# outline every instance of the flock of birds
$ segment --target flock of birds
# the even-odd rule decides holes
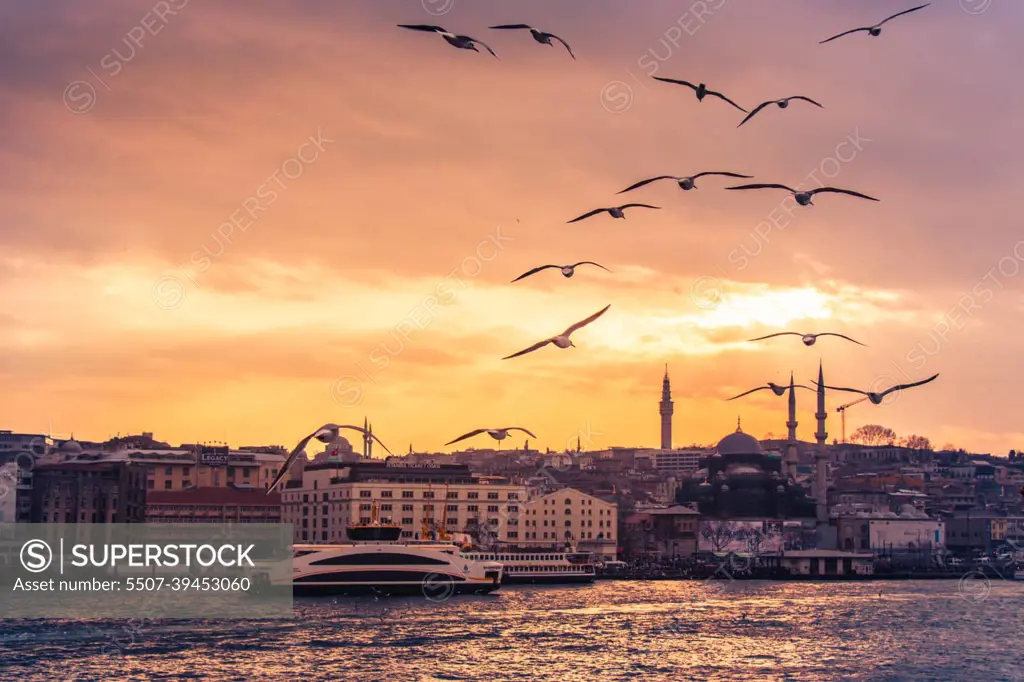
[[[797,101],[824,108],[822,104],[807,96],[795,95],[763,102],[749,111],[722,93],[709,89],[705,83],[694,84],[685,80],[652,76],[655,80],[692,89],[699,103],[709,96],[722,100],[746,115],[736,127],[741,127],[774,103],[779,109],[787,109],[791,102]],[[353,425],[326,424],[302,440],[289,455],[267,493],[277,488],[296,459],[303,454],[305,446],[314,438],[326,444],[335,441],[342,429],[353,430],[375,440],[391,455],[390,449],[366,428]],[[880,199],[852,190],[833,187],[822,187],[811,190],[798,190],[780,183],[755,183],[732,186],[726,190],[780,189],[789,192],[799,206],[811,206],[817,194],[841,194],[876,202]],[[497,54],[491,46],[471,36],[455,33],[437,25],[399,24],[400,28],[439,35],[452,47],[479,52],[478,45],[497,59]],[[703,177],[717,176],[751,180],[753,176],[723,171],[705,171],[687,176],[660,175],[636,182],[616,194],[625,194],[661,180],[673,180],[683,192],[697,189],[696,181]],[[550,344],[561,349],[575,347],[570,335],[597,320],[609,310],[608,306],[570,326],[564,331],[503,358],[507,360],[534,352]],[[556,41],[563,46],[572,59],[577,59],[569,44],[559,36],[525,24],[502,24],[488,27],[493,30],[511,30],[528,31],[536,43],[553,47]],[[625,210],[633,208],[660,210],[658,206],[642,203],[629,203],[615,206],[596,208],[566,222],[572,224],[605,213],[615,219],[625,219]],[[937,374],[922,381],[894,386],[879,392],[825,385],[826,389],[863,394],[876,406],[889,394],[931,382],[937,378]],[[477,428],[445,444],[449,445],[484,434],[499,442],[507,438],[512,431],[520,431],[536,439],[533,433],[522,427]],[[897,13],[872,26],[856,28],[835,35],[819,42],[823,44],[854,33],[865,32],[874,38],[880,35],[884,24],[896,18],[929,7],[930,2]],[[558,269],[565,278],[573,277],[578,266],[590,265],[612,272],[603,265],[592,261],[583,261],[569,265],[546,264],[529,270],[512,281],[517,282],[548,269]],[[845,335],[829,332],[807,334],[786,331],[750,340],[759,341],[780,336],[796,335],[800,337],[805,346],[812,346],[820,336],[835,336],[860,345],[866,345]],[[814,390],[807,386],[794,384],[785,387],[771,382],[728,399],[733,400],[761,390],[771,390],[777,397],[794,388]]]

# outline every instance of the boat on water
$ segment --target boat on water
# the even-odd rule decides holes
[[[502,584],[558,584],[591,583],[595,581],[596,575],[593,554],[571,551],[520,550],[508,548],[487,552],[476,551],[464,552],[460,556],[483,562],[497,561],[504,567]]]
[[[418,543],[413,541],[412,545],[420,543],[439,543],[460,547],[459,556],[474,562],[490,563],[497,562],[503,566],[502,585],[522,584],[557,584],[590,583],[596,579],[595,561],[592,553],[578,552],[569,544],[562,550],[555,548],[548,549],[522,548],[511,545],[495,548],[474,548],[470,536],[464,533],[450,533],[447,529],[447,511],[438,524],[429,515],[424,518]]]
[[[399,543],[403,527],[377,521],[377,509],[374,503],[370,523],[350,525],[346,530],[351,544],[305,544],[292,546],[291,577],[283,566],[269,567],[263,578],[273,584],[291,583],[294,596],[341,595],[367,595],[382,596],[421,595],[440,602],[454,594],[485,594],[498,589],[501,585],[503,569],[501,563],[476,560],[460,554],[458,546],[449,544]]]
[[[1017,580],[1024,581],[1024,570],[1016,570],[1014,573],[1014,580]]]

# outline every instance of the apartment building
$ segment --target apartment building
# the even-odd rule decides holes
[[[525,512],[522,531],[523,535],[521,544],[528,546],[553,546],[571,542],[581,551],[590,551],[608,560],[615,560],[617,552],[617,533],[618,511],[617,506],[572,488],[564,488],[528,501],[524,506]]]
[[[334,543],[347,540],[346,528],[351,524],[370,522],[372,502],[377,502],[381,519],[402,525],[404,539],[419,538],[424,520],[442,525],[450,532],[470,532],[475,528],[487,527],[491,535],[499,542],[518,543],[521,539],[520,520],[527,487],[509,483],[506,478],[473,474],[467,465],[439,464],[415,464],[396,458],[387,460],[363,460],[355,462],[319,461],[304,464],[282,490],[282,522],[293,524],[295,543]]]

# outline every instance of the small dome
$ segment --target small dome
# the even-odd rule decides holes
[[[782,485],[778,485],[776,489],[777,493],[781,493],[785,492],[785,487]]]
[[[74,440],[68,440],[61,444],[59,450],[64,453],[71,454],[81,454],[83,450],[80,444]]]
[[[730,434],[721,440],[716,447],[716,457],[722,455],[753,454],[764,454],[764,451],[757,439],[738,430],[737,432]]]
[[[723,484],[720,490],[723,492],[728,492],[730,489],[728,485],[727,484]]]

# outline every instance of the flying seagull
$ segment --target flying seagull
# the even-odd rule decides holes
[[[308,436],[301,440],[288,456],[282,465],[274,480],[266,491],[268,496],[281,483],[292,465],[300,454],[304,454],[304,447],[314,438],[325,444],[329,444],[338,438],[340,429],[348,429],[360,432],[366,436],[370,436],[380,444],[389,454],[393,454],[379,438],[362,427],[347,425],[339,425],[328,423],[318,429]]]
[[[496,53],[488,45],[483,42],[468,36],[455,34],[439,26],[425,25],[397,25],[400,27],[412,30],[437,33],[443,37],[448,43],[457,48],[479,51],[475,45],[480,45],[497,58]]]
[[[822,41],[818,44],[823,44],[847,35],[863,31],[868,32],[871,36],[876,37],[880,35],[882,25],[891,20],[897,17],[917,11],[930,5],[932,3],[928,3],[897,13],[885,19],[874,26],[857,28],[844,32]]]
[[[597,319],[601,316],[610,308],[610,304],[596,313],[585,319],[571,326],[562,333],[553,337],[541,341],[528,348],[506,357],[502,359],[511,359],[532,352],[541,348],[552,342],[557,347],[563,349],[576,346],[569,337],[573,332],[589,324]]]
[[[603,212],[608,212],[614,218],[621,219],[625,218],[624,212],[626,208],[635,207],[643,207],[660,210],[660,207],[639,203],[633,203],[615,207],[599,208],[566,222],[569,223],[574,223]]]
[[[750,390],[728,399],[729,400],[733,400],[761,390],[769,389],[777,396],[782,396],[789,388],[789,386],[779,385],[772,382],[768,382],[767,385],[758,387]],[[802,385],[794,385],[794,388],[802,388],[813,391],[815,389]]]
[[[570,279],[574,274],[575,268],[581,265],[588,264],[596,266],[611,272],[606,267],[595,262],[585,261],[570,265],[546,265],[535,268],[521,275],[512,281],[513,283],[543,270],[550,268],[559,268],[563,276]]]
[[[752,342],[785,335],[793,335],[801,337],[802,341],[805,346],[813,346],[818,337],[823,336],[836,336],[866,347],[866,345],[842,334],[834,333],[830,333],[804,334],[796,332],[781,332],[748,340]]]
[[[767,101],[759,105],[745,117],[737,127],[740,127],[766,107],[772,104],[776,104],[779,108],[784,109],[788,107],[791,100],[799,100],[806,101],[819,107],[824,108],[821,104],[805,96],[792,96],[783,99]]]
[[[742,190],[772,188],[779,189],[783,189],[792,193],[797,203],[802,206],[813,205],[812,198],[815,194],[822,193],[836,193],[845,194],[873,201],[880,201],[880,200],[854,191],[829,187],[823,187],[807,191],[799,191],[781,184],[751,184],[725,188],[729,190]]]
[[[474,430],[459,437],[445,444],[446,446],[478,435],[486,433],[499,442],[507,438],[510,431],[521,431],[533,438],[537,438],[533,433],[526,429],[521,427],[504,427],[506,428],[491,429],[483,428]]]
[[[696,188],[695,180],[701,177],[715,175],[748,179],[752,178],[753,176],[739,174],[728,172],[703,172],[690,176],[678,176],[664,175],[651,178],[636,183],[617,193],[620,194],[633,190],[659,180],[670,179],[676,181],[680,189],[688,191]]]
[[[881,392],[871,392],[855,389],[838,387],[824,386],[827,389],[861,394],[867,396],[871,403],[877,405],[881,404],[884,397],[890,393],[929,383],[937,378],[940,374],[935,374],[929,378],[921,381],[908,384],[899,385],[891,387]],[[815,385],[820,385],[815,381]]]
[[[556,40],[563,45],[574,60],[576,59],[569,45],[561,38],[551,33],[545,32],[525,24],[511,24],[507,25],[500,25],[488,27],[491,29],[525,29],[530,31],[533,38],[536,42],[550,46],[553,46],[552,39]]]
[[[695,91],[698,101],[703,101],[704,98],[709,95],[717,97],[727,102],[746,114],[748,111],[721,93],[707,89],[706,84],[702,83],[695,85],[686,81],[653,76],[654,79],[664,82],[682,85],[689,87]]]

